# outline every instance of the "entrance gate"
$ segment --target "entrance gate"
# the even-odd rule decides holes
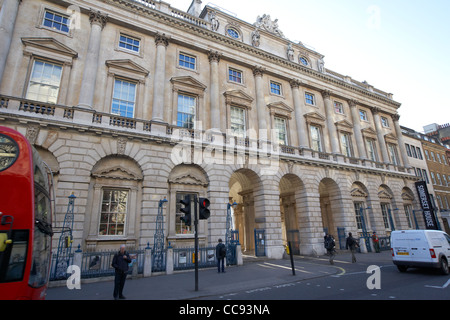
[[[254,230],[255,238],[255,256],[264,256],[266,255],[265,248],[265,230],[263,229],[256,229]]]

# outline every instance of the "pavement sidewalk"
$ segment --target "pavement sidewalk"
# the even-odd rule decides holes
[[[275,260],[252,258],[246,258],[243,266],[233,266],[226,268],[226,273],[218,273],[216,268],[199,270],[198,283],[199,290],[195,292],[195,279],[194,270],[170,275],[157,275],[147,278],[127,279],[124,290],[124,294],[128,300],[186,300],[247,290],[252,290],[310,279],[344,273],[344,268],[350,264],[351,259],[349,254],[344,253],[336,256],[334,265],[329,265],[327,256],[317,257],[295,257],[296,276],[293,276],[289,259]],[[112,300],[114,281],[109,281],[81,284],[81,290],[70,290],[65,286],[48,289],[46,300]],[[377,261],[381,258],[387,262],[386,253],[380,254],[358,254],[362,264],[370,264],[372,260]]]

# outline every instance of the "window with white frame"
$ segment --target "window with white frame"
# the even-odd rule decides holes
[[[383,127],[389,128],[389,122],[387,118],[382,116],[381,117],[381,122]]]
[[[344,155],[348,157],[353,157],[353,151],[351,139],[351,135],[349,133],[343,132],[342,132],[340,136],[341,136],[341,150]]]
[[[177,118],[177,126],[180,127],[190,129],[195,129],[196,111],[197,99],[193,96],[188,95],[179,93],[178,96],[178,104],[177,109],[178,107]]]
[[[344,114],[343,104],[341,102],[335,101],[334,102],[334,109],[336,113],[340,114]]]
[[[425,169],[422,169],[424,181],[426,181],[427,185],[428,184],[430,183],[427,172]]]
[[[424,149],[424,150],[427,160],[431,160],[429,154],[428,150]]]
[[[437,181],[439,185],[442,185],[442,182],[441,177],[439,173],[436,173]]]
[[[134,116],[136,100],[136,83],[127,81],[123,79],[116,78],[114,85],[113,97],[112,102],[111,113],[117,115],[124,117],[133,118]]]
[[[62,65],[56,64],[50,62],[38,60],[34,60],[33,67],[30,78],[27,91],[26,98],[46,103],[57,103],[60,86],[61,82],[62,70]]]
[[[435,177],[434,172],[431,172],[430,170],[430,174],[433,185],[436,185],[437,184],[436,181]]]
[[[119,47],[125,49],[138,53],[140,52],[140,39],[123,34],[120,34],[119,41]]]
[[[413,220],[412,213],[412,206],[409,204],[405,205],[404,206],[404,207],[406,218],[408,225],[409,228],[413,228],[413,223],[412,218]]]
[[[241,84],[243,83],[242,71],[233,68],[229,68],[228,74],[229,73],[228,77],[229,81]]]
[[[391,160],[391,162],[395,165],[399,165],[399,159],[396,145],[389,143],[387,144]]]
[[[231,106],[230,109],[231,117],[230,115],[231,125],[231,129],[232,135],[242,138],[246,138],[246,111],[244,108],[233,106]]]
[[[307,92],[305,92],[305,103],[311,105],[315,105],[315,95],[311,93]]]
[[[179,66],[185,68],[192,70],[196,70],[196,57],[183,53],[179,53]]]
[[[70,17],[47,9],[45,11],[42,23],[43,26],[50,29],[59,31],[65,33],[69,33],[70,29]]]
[[[421,160],[423,160],[423,158],[421,150],[419,147],[416,147],[417,151],[418,158]]]
[[[411,150],[411,146],[409,144],[405,144],[406,148],[407,154],[409,157],[412,157]]]
[[[363,218],[366,218],[362,215],[364,215],[364,202],[354,202],[354,212],[356,220],[358,230],[362,230],[366,220]]]
[[[368,116],[366,111],[364,110],[359,110],[360,120],[367,121],[368,121]]]
[[[277,130],[277,142],[281,145],[286,145],[288,144],[287,137],[287,130],[286,119],[282,117],[274,117],[274,129]]]
[[[377,154],[375,140],[373,139],[366,139],[366,141],[367,153],[370,160],[374,161],[378,161],[378,156]]]
[[[381,203],[382,215],[383,222],[386,229],[392,230],[391,222],[391,220],[393,224],[392,218],[388,215],[390,215],[390,204],[388,203]]]
[[[281,84],[273,81],[270,81],[270,92],[273,94],[278,95],[282,95],[282,88]]]
[[[114,189],[103,189],[103,193],[101,211],[99,229],[99,235],[110,236],[115,236],[124,235],[125,229],[125,224],[128,211],[128,198],[129,192],[128,190]]]
[[[311,125],[310,127],[311,141],[311,148],[316,151],[321,152],[323,152],[322,139],[321,133],[321,129],[320,127],[315,125]]]

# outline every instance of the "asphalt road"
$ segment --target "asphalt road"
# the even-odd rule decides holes
[[[206,297],[204,299],[220,300],[224,301],[235,300],[318,300],[450,300],[450,277],[440,275],[438,271],[426,269],[410,269],[405,273],[400,273],[392,263],[390,256],[385,253],[380,255],[378,260],[376,254],[366,255],[358,255],[359,260],[356,264],[349,263],[347,259],[337,256],[334,266],[342,271],[336,274],[310,279],[289,282],[277,285],[265,286],[248,290],[236,291],[225,294]],[[290,266],[287,260],[268,264],[262,262],[261,267],[286,268]],[[319,265],[328,263],[327,259],[321,258],[309,258],[311,262]],[[374,264],[377,268],[367,269]]]

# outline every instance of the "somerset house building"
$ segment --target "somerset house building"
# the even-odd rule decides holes
[[[218,8],[194,0],[187,11],[182,11],[165,2],[154,0],[2,0],[0,19],[0,124],[17,130],[27,137],[53,171],[56,196],[55,226],[62,226],[71,193],[76,196],[74,215],[74,244],[85,249],[110,249],[124,243],[131,247],[153,245],[160,199],[168,199],[163,211],[165,241],[175,247],[193,245],[193,228],[182,223],[179,200],[190,194],[211,200],[211,217],[199,223],[199,245],[215,245],[226,233],[228,204],[235,203],[231,229],[238,230],[242,251],[254,254],[256,234],[264,240],[265,256],[280,259],[287,241],[293,241],[296,251],[306,255],[324,253],[323,243],[324,231],[333,234],[339,246],[345,246],[345,236],[350,232],[358,236],[376,231],[379,236],[389,236],[393,229],[409,229],[407,213],[420,208],[414,183],[418,180],[410,167],[399,123],[398,103],[389,93],[331,70],[324,65],[324,55],[285,37],[276,19],[263,11],[252,22],[243,21]]]

